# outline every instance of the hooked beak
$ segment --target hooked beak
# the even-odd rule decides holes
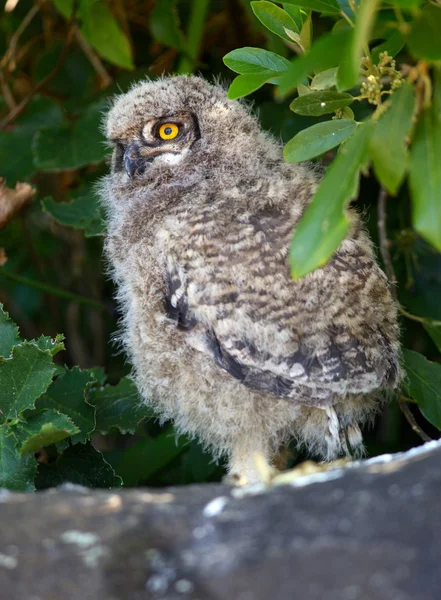
[[[140,156],[139,151],[139,145],[135,143],[130,143],[124,153],[124,166],[127,173],[131,179],[136,173],[141,174],[145,169],[146,163],[148,162],[148,158]]]

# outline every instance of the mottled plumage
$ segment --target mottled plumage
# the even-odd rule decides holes
[[[223,87],[214,86],[197,77],[177,77],[139,84],[116,100],[106,119],[106,135],[115,144],[111,174],[103,180],[102,197],[108,212],[107,253],[118,288],[124,322],[121,336],[134,368],[134,377],[145,401],[151,403],[164,419],[172,418],[179,430],[199,437],[218,456],[227,455],[229,469],[251,482],[256,476],[252,453],[260,451],[271,461],[280,448],[293,436],[317,455],[327,459],[359,449],[362,443],[358,424],[365,422],[378,406],[380,388],[394,388],[399,380],[397,308],[390,294],[386,277],[377,265],[371,243],[356,212],[350,210],[351,226],[348,235],[328,264],[296,282],[289,277],[288,248],[293,231],[317,185],[317,173],[308,165],[285,164],[279,144],[261,129],[256,119],[242,103],[227,100]],[[160,139],[161,131],[173,136],[175,125],[180,131],[174,139]]]

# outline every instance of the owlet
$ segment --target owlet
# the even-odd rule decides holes
[[[293,231],[315,191],[318,177],[311,166],[284,163],[280,144],[264,131],[244,103],[228,100],[224,89],[195,76],[178,76],[140,83],[116,99],[105,121],[107,138],[113,146],[111,172],[103,181],[100,192],[108,214],[106,252],[111,264],[123,316],[122,340],[133,366],[133,375],[141,394],[163,420],[172,419],[178,431],[198,437],[217,457],[227,457],[229,471],[252,483],[257,477],[253,454],[262,453],[269,463],[292,438],[323,460],[359,452],[363,445],[359,426],[379,408],[382,389],[396,387],[400,375],[397,306],[391,296],[386,277],[377,265],[372,245],[355,210],[349,209],[351,225],[347,236],[329,262],[300,280],[291,280],[287,253]]]

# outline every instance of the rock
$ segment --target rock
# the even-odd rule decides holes
[[[441,558],[441,443],[432,442],[406,453],[379,457],[334,470],[293,478],[290,483],[268,487],[260,485],[240,489],[219,485],[200,485],[176,488],[111,491],[93,491],[70,484],[56,490],[28,495],[2,492],[0,496],[0,596],[9,600],[141,600],[149,599],[215,600],[433,600],[441,596]]]

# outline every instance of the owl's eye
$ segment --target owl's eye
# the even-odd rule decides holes
[[[174,123],[165,123],[160,126],[158,133],[160,138],[164,140],[168,140],[173,139],[178,135],[179,131],[179,126]]]

